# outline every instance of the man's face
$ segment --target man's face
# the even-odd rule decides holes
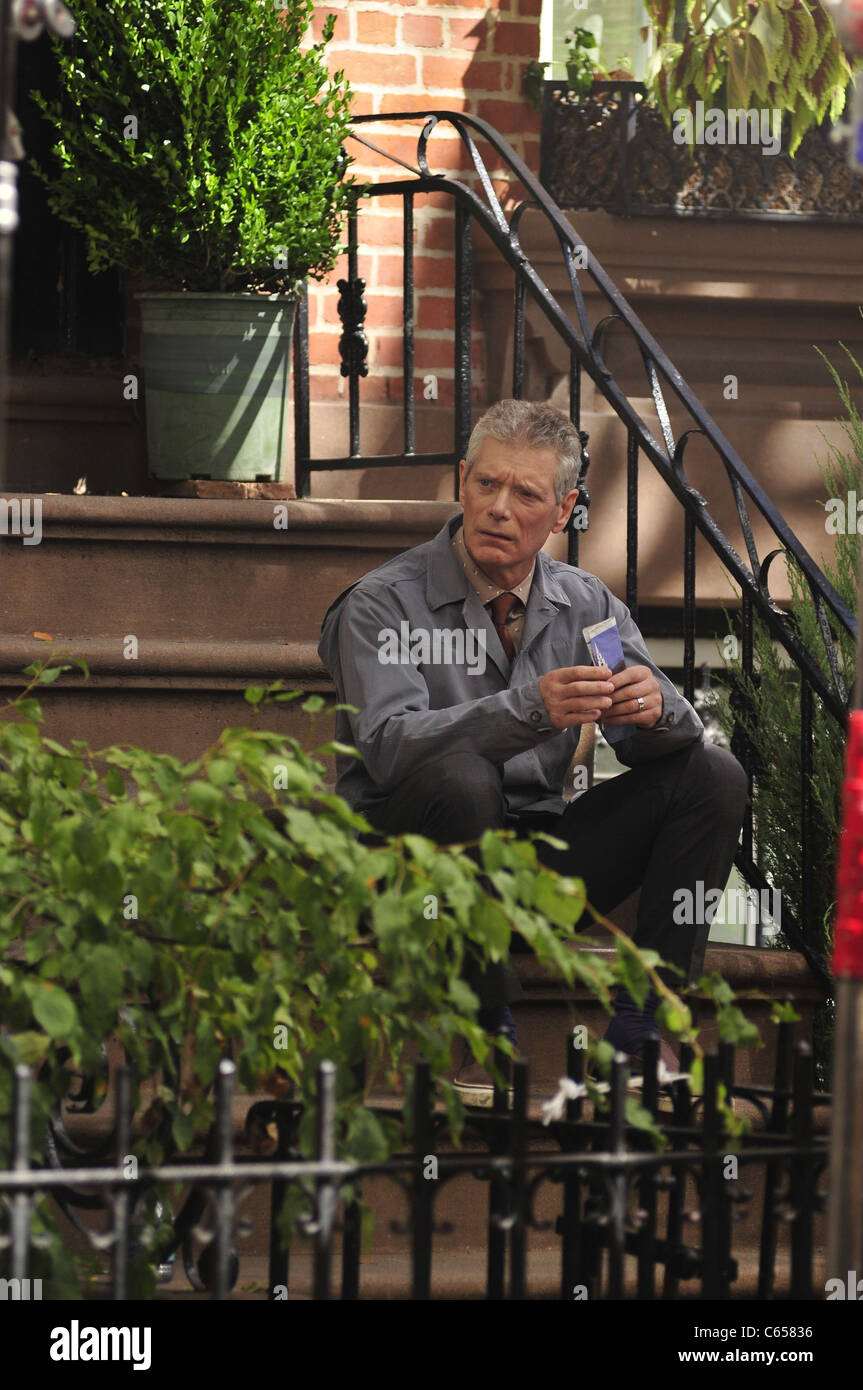
[[[486,436],[470,474],[466,476],[466,461],[460,461],[460,498],[464,513],[464,537],[468,550],[479,566],[495,582],[506,588],[516,585],[525,577],[535,556],[551,534],[563,530],[578,494],[577,489],[571,490],[559,504],[555,499],[554,478],[558,462],[553,450],[531,448],[519,443],[503,443]]]

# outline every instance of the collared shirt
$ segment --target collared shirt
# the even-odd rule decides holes
[[[464,526],[460,525],[452,540],[453,549],[484,607],[488,610],[493,600],[502,593],[511,592],[517,597],[507,617],[505,625],[513,641],[514,651],[518,652],[524,625],[527,604],[536,565],[535,556],[528,573],[520,583],[510,589],[504,589],[493,581],[477,564],[469,552],[464,539]]]

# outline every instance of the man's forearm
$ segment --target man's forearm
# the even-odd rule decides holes
[[[498,766],[560,732],[551,725],[536,681],[439,710],[402,708],[398,713],[381,707],[381,700],[366,702],[361,713],[350,717],[355,744],[373,781],[385,791],[427,763],[432,766],[439,756],[465,751],[483,756]],[[359,704],[358,698],[348,702]]]

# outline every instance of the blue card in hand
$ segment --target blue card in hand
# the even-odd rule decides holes
[[[594,665],[610,669],[613,674],[625,668],[626,663],[617,625],[616,619],[612,617],[584,628],[583,634]],[[630,736],[632,731],[625,726],[616,726],[606,727],[603,723],[603,734],[608,743],[613,744]]]

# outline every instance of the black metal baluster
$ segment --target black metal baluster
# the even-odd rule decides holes
[[[570,1166],[564,1171],[562,1211],[556,1228],[562,1237],[561,1256],[561,1299],[566,1300],[573,1298],[576,1285],[584,1282],[581,1276],[583,1254],[582,1249],[581,1205],[582,1181],[576,1169]],[[568,1037],[566,1052],[566,1076],[578,1084],[583,1084],[585,1068],[585,1050],[576,1044],[576,1034],[574,1030]],[[582,1116],[583,1100],[580,1096],[566,1101],[566,1127],[563,1133],[562,1146],[565,1153],[574,1152],[575,1144],[568,1127],[579,1122]]]
[[[764,1203],[762,1215],[759,1256],[758,1299],[764,1301],[772,1296],[774,1283],[778,1222],[775,1206],[776,1195],[781,1179],[783,1166],[780,1160],[768,1160],[765,1166]],[[768,1134],[784,1134],[788,1122],[789,1098],[792,1072],[793,1026],[790,1022],[779,1024],[772,1102],[766,1128]]]
[[[813,1221],[815,1206],[814,1160],[803,1152],[812,1142],[813,1072],[812,1050],[808,1043],[801,1041],[797,1046],[794,1060],[792,1138],[795,1152],[791,1165],[790,1201],[793,1214],[791,1224],[791,1280],[790,1299],[795,1300],[809,1300],[812,1296],[813,1256]]]
[[[671,1171],[671,1186],[669,1191],[666,1230],[666,1239],[670,1250],[682,1244],[683,1217],[687,1181],[686,1168],[676,1165]],[[691,1107],[691,1093],[688,1081],[683,1081],[673,1086],[673,1101],[672,1124],[678,1130],[688,1123]],[[673,1271],[671,1263],[667,1261],[663,1281],[663,1299],[670,1299],[676,1295],[678,1287],[678,1277]],[[690,1044],[685,1044],[681,1047],[680,1060],[680,1073],[689,1073],[695,1054]]]
[[[650,1300],[655,1298],[656,1237],[658,1194],[656,1179],[657,1170],[652,1167],[644,1170],[638,1185],[638,1197],[641,1223],[637,1235],[637,1295],[639,1299]],[[659,1105],[658,1069],[659,1055],[659,1039],[652,1035],[645,1042],[643,1049],[643,1081],[642,1104],[656,1121]],[[646,1152],[653,1147],[649,1136],[636,1135],[632,1146]]]
[[[362,1215],[360,1202],[351,1199],[345,1205],[343,1220],[341,1301],[354,1301],[359,1299],[359,1278],[362,1240]]]
[[[343,331],[338,347],[342,358],[340,373],[349,378],[349,458],[360,458],[359,379],[368,375],[368,340],[363,330],[367,308],[364,292],[367,283],[358,274],[357,205],[353,198],[348,217],[348,278],[337,282],[340,293],[338,312],[343,325]]]
[[[575,350],[571,348],[569,370],[569,418],[576,429],[580,430],[581,400],[581,367],[579,358]],[[567,563],[577,566],[579,562],[580,531],[571,518],[566,530],[567,542]],[[576,507],[584,503],[580,492],[576,502]]]
[[[702,1234],[702,1298],[707,1299],[719,1299],[725,1297],[721,1267],[723,1242],[722,1238],[723,1180],[720,1146],[721,1121],[717,1104],[720,1075],[718,1057],[714,1052],[704,1055],[703,1145],[702,1179],[699,1185],[700,1205],[700,1223]]]
[[[608,1205],[608,1297],[618,1300],[623,1297],[627,1184],[625,1170],[616,1168],[610,1170],[606,1186]],[[621,1052],[614,1056],[611,1075],[609,1152],[618,1157],[626,1152],[626,1124],[625,1111],[628,1068]]]
[[[129,1256],[130,1197],[128,1186],[124,1186],[113,1193],[113,1241],[111,1259],[112,1297],[114,1301],[124,1301],[127,1297],[128,1260]],[[117,1069],[116,1078],[117,1089],[115,1135],[115,1164],[122,1173],[130,1150],[131,1110],[131,1075],[128,1067],[122,1066]]]
[[[627,551],[626,574],[626,603],[631,612],[634,621],[638,622],[638,470],[639,454],[637,436],[630,429],[627,441]]]
[[[492,1300],[502,1300],[505,1295],[506,1263],[506,1231],[501,1223],[508,1211],[508,1186],[506,1178],[499,1172],[493,1172],[489,1185],[488,1245],[487,1266],[487,1299]],[[504,1076],[505,1083],[503,1087],[494,1084],[493,1113],[497,1122],[489,1128],[490,1138],[489,1143],[491,1156],[501,1157],[506,1149],[507,1096],[506,1085],[509,1080],[509,1059],[496,1047],[494,1053],[495,1066]]]
[[[409,457],[415,453],[415,395],[414,380],[415,358],[414,251],[413,193],[405,191],[403,203],[403,366],[404,454]]]
[[[524,389],[525,349],[525,297],[526,289],[524,277],[516,270],[515,278],[513,344],[513,399],[523,399]]]
[[[813,691],[802,672],[800,678],[800,730],[801,852],[800,857],[801,871],[800,928],[813,949],[819,950],[819,944],[815,935],[812,910],[812,868],[813,862],[812,777],[813,755],[812,735],[813,725]]]
[[[296,306],[294,338],[293,382],[295,430],[295,487],[298,499],[310,496],[311,458],[310,431],[310,389],[307,285],[304,285]]]
[[[362,1232],[361,1205],[359,1200],[353,1197],[345,1202],[343,1217],[341,1297],[343,1301],[356,1301],[359,1297],[359,1288]],[[364,1094],[366,1083],[366,1064],[364,1058],[352,1068],[356,1095]]]
[[[32,1119],[32,1083],[28,1067],[17,1064],[14,1071],[13,1087],[12,1171],[17,1174],[30,1172],[30,1146]],[[28,1277],[30,1229],[31,1213],[33,1198],[29,1191],[16,1189],[11,1200],[11,1233],[12,1243],[11,1278],[22,1281]]]
[[[730,1296],[732,1265],[732,1216],[737,1180],[726,1177],[723,1158],[721,1177],[720,1226],[720,1273],[723,1299]],[[727,1041],[720,1041],[718,1047],[718,1070],[719,1080],[725,1088],[725,1103],[733,1109],[736,1055],[734,1044]],[[720,1140],[727,1159],[727,1141],[723,1134]]]
[[[509,1128],[510,1138],[510,1156],[512,1164],[511,1189],[512,1210],[515,1220],[510,1235],[510,1299],[521,1300],[526,1299],[527,1199],[526,1163],[527,1140],[528,1063],[520,1058],[513,1065],[513,1110]]]
[[[279,1223],[288,1185],[282,1179],[274,1179],[271,1185],[269,1220],[268,1279],[268,1300],[273,1301],[283,1301],[276,1298],[276,1290],[282,1287],[287,1291],[289,1287],[290,1252],[280,1233]],[[281,1143],[281,1125],[279,1128],[280,1140],[276,1153],[277,1158],[285,1158]]]
[[[434,1204],[434,1178],[426,1173],[426,1163],[434,1154],[434,1133],[432,1115],[433,1098],[430,1067],[428,1061],[421,1061],[415,1066],[413,1088],[414,1156],[414,1205],[412,1217],[412,1299],[425,1301],[431,1298],[431,1272]]]
[[[684,642],[684,671],[683,688],[684,698],[691,703],[694,699],[695,681],[695,524],[689,512],[685,512],[684,567],[684,593],[683,616]]]
[[[317,1300],[329,1300],[331,1293],[332,1239],[338,1196],[332,1177],[318,1177],[316,1184],[316,1212],[313,1269],[313,1297]],[[332,1163],[335,1157],[336,1066],[331,1062],[322,1060],[317,1072],[316,1158],[323,1163]]]
[[[459,199],[455,209],[455,323],[454,356],[454,497],[458,497],[459,486],[458,463],[465,455],[471,430],[472,378],[472,225],[470,209]]]
[[[228,1299],[229,1294],[233,1235],[234,1193],[231,1184],[221,1182],[215,1192],[216,1225],[215,1236],[215,1255],[212,1297],[216,1301]],[[219,1065],[217,1081],[216,1118],[217,1168],[231,1168],[233,1161],[233,1101],[236,1067],[232,1061],[223,1058]]]
[[[580,359],[575,349],[570,349],[569,383],[569,409],[570,419],[576,430],[580,430],[581,416],[581,366]]]

